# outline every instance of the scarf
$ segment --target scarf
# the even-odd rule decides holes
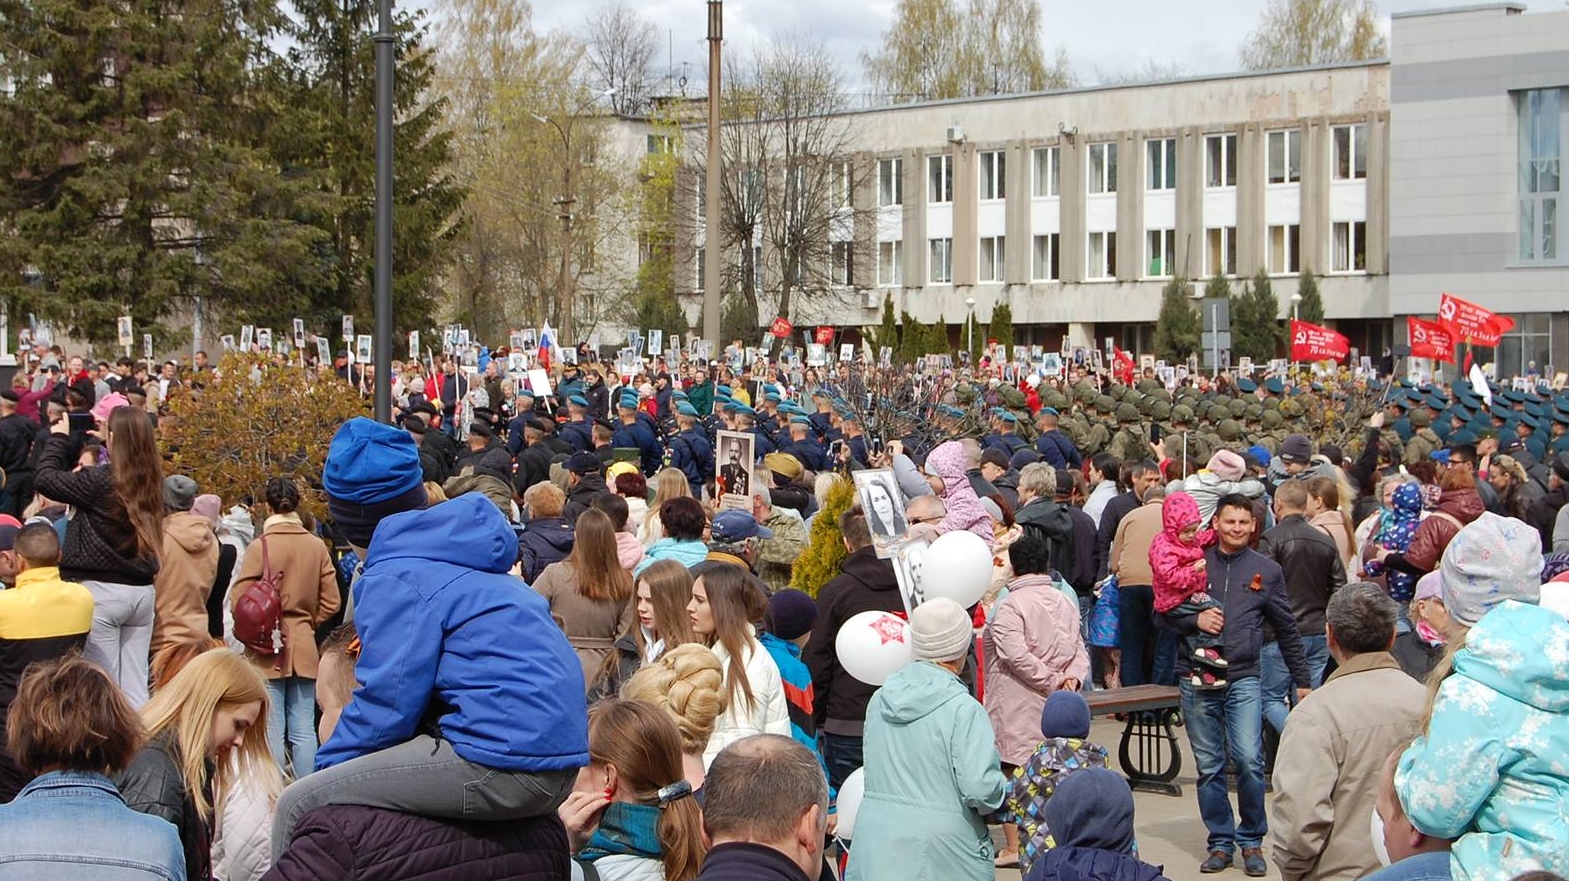
[[[655,806],[618,802],[613,802],[606,808],[595,831],[587,844],[578,855],[579,860],[590,862],[610,855],[631,855],[657,860],[663,857],[656,827],[661,810]]]

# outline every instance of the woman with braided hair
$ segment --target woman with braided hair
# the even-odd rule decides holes
[[[704,777],[703,755],[717,722],[727,703],[723,672],[718,658],[712,651],[697,643],[688,643],[671,648],[654,661],[640,668],[621,691],[623,698],[652,704],[666,711],[675,722],[682,742],[684,776],[695,788],[700,787]]]

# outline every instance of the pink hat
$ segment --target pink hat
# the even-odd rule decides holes
[[[217,524],[221,516],[222,500],[217,494],[203,494],[197,496],[194,500],[191,508],[191,512],[206,519],[213,524]]]
[[[1241,481],[1246,475],[1246,463],[1240,454],[1230,450],[1222,449],[1212,456],[1207,465],[1207,469],[1222,479],[1231,482]]]
[[[123,395],[117,392],[113,392],[97,401],[90,411],[97,421],[102,422],[106,421],[114,410],[121,407],[130,406],[128,399]]]

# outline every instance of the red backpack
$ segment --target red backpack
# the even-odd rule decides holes
[[[282,571],[271,570],[266,539],[259,540],[262,552],[262,573],[249,583],[236,602],[233,614],[234,622],[233,631],[235,638],[249,650],[262,657],[275,657],[281,665],[284,646],[283,615],[281,596]]]

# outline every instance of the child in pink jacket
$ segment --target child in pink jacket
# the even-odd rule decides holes
[[[1199,507],[1194,498],[1185,492],[1177,491],[1165,498],[1162,509],[1162,530],[1151,543],[1149,552],[1153,578],[1154,606],[1156,612],[1195,615],[1209,609],[1219,609],[1220,605],[1207,591],[1207,578],[1204,548],[1217,540],[1213,530],[1201,528]],[[1219,636],[1197,631],[1183,641],[1198,665],[1193,668],[1192,685],[1198,688],[1223,688],[1226,684],[1223,675],[1226,663],[1219,650]]]

